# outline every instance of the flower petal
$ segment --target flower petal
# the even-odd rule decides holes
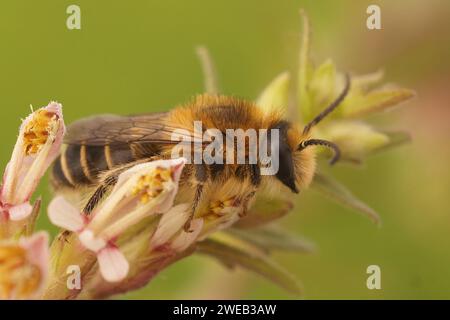
[[[163,214],[156,230],[151,240],[150,247],[154,248],[162,245],[169,241],[176,233],[182,229],[188,218],[190,213],[188,204],[181,204],[174,207],[167,212]]]
[[[175,182],[178,182],[180,175],[184,165],[188,161],[184,158],[176,158],[178,159],[163,160],[159,160],[138,164],[120,174],[117,182],[112,192],[113,193],[122,186],[125,182],[129,180],[131,176],[142,171],[148,171],[153,169],[157,167],[161,167],[165,168],[172,167],[180,168],[180,170],[176,170],[178,175],[174,175]]]
[[[174,250],[180,252],[185,250],[194,243],[194,242],[198,237],[201,231],[202,231],[203,223],[203,219],[195,219],[191,222],[190,231],[192,232],[185,232],[183,229],[181,232],[172,242],[170,246]]]
[[[3,185],[0,196],[2,202],[11,206],[21,204],[28,201],[31,197],[44,173],[58,155],[65,130],[62,114],[62,105],[52,102],[47,106],[39,109],[31,113],[21,124],[18,138],[14,147],[12,155],[3,178]]]
[[[33,118],[40,112],[44,111],[53,114],[55,118],[49,122],[49,127],[45,128],[47,140],[43,143],[42,148],[33,155],[26,155],[25,160],[32,158],[31,159],[29,168],[22,169],[23,177],[18,177],[24,179],[16,192],[20,194],[19,198],[16,194],[16,198],[20,199],[22,198],[29,199],[35,190],[40,180],[48,168],[55,159],[59,155],[60,149],[65,131],[65,127],[62,115],[62,106],[56,102],[52,102],[47,106],[42,108],[32,113]],[[25,135],[26,131],[21,128],[20,135]]]
[[[21,238],[20,241],[21,246],[27,251],[27,255],[28,261],[33,264],[38,266],[42,275],[47,275],[48,271],[49,255],[49,248],[48,244],[49,240],[48,234],[45,232],[39,232],[34,234],[28,238]]]
[[[127,276],[129,269],[129,263],[119,249],[114,247],[106,247],[97,254],[100,271],[104,279],[109,282],[117,282],[123,280]]]
[[[88,229],[84,229],[79,235],[79,239],[82,244],[88,249],[95,252],[98,252],[106,247],[107,243],[105,240],[99,237],[96,237],[92,231]]]
[[[66,200],[62,196],[58,196],[51,201],[48,208],[48,215],[51,222],[56,225],[67,230],[72,231],[79,231],[85,226],[84,220],[82,216],[79,211]]]
[[[26,202],[19,205],[13,206],[8,210],[10,219],[13,221],[17,221],[22,220],[29,216],[31,213],[33,208],[29,202]]]
[[[96,212],[93,218],[89,224],[89,228],[105,239],[111,239],[116,237],[132,226],[138,223],[143,219],[153,214],[162,213],[167,211],[172,207],[174,199],[178,190],[178,184],[182,170],[187,160],[184,158],[178,158],[169,160],[160,160],[136,165],[120,175],[118,184]],[[159,172],[164,172],[164,178],[161,177]],[[130,204],[134,202],[133,208],[130,211]],[[156,190],[154,195],[152,190]]]

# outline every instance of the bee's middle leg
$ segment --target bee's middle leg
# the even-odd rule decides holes
[[[246,177],[248,176],[250,178],[250,182],[253,188],[251,192],[246,195],[242,201],[242,209],[239,213],[239,217],[243,217],[247,215],[249,202],[251,201],[256,194],[256,192],[261,182],[261,178],[260,167],[256,164],[250,164],[252,165],[247,165],[243,167],[243,176]]]
[[[208,178],[208,174],[207,170],[206,165],[202,164],[194,164],[195,191],[194,200],[193,200],[189,217],[184,226],[185,232],[193,232],[190,228],[191,222],[195,216],[195,212],[201,199],[203,192],[204,185]]]

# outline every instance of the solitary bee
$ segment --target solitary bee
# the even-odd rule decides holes
[[[215,129],[224,134],[227,129],[253,129],[257,131],[261,129],[277,129],[279,133],[275,140],[269,136],[267,143],[275,143],[278,149],[279,169],[272,175],[261,175],[262,161],[258,157],[255,163],[193,163],[186,165],[180,180],[180,187],[176,201],[191,203],[191,219],[185,224],[185,230],[189,230],[190,222],[194,216],[203,216],[212,211],[217,213],[215,206],[223,207],[225,201],[230,206],[237,209],[238,217],[244,216],[260,190],[267,190],[287,188],[296,193],[310,184],[316,168],[315,153],[308,147],[318,145],[333,149],[334,153],[331,163],[337,162],[340,155],[339,149],[333,142],[310,138],[310,130],[336,108],[344,99],[349,91],[350,81],[347,75],[345,87],[336,99],[301,130],[297,125],[284,119],[282,114],[278,112],[265,113],[253,103],[231,97],[210,95],[200,95],[192,102],[178,107],[168,112],[146,114],[131,116],[102,115],[82,119],[69,126],[65,141],[65,145],[53,168],[52,183],[56,190],[68,189],[81,191],[84,187],[88,188],[89,197],[84,206],[84,213],[88,215],[116,182],[119,174],[138,163],[170,158],[174,147],[180,143],[173,140],[173,133],[180,129],[194,135],[193,122],[201,121],[204,130]],[[201,143],[200,148],[191,152],[203,152],[206,146]],[[237,152],[237,146],[230,151],[227,144],[227,152]],[[246,142],[244,149],[251,148]]]

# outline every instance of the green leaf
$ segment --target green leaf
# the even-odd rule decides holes
[[[357,197],[343,185],[329,176],[320,173],[316,173],[311,187],[324,195],[330,199],[335,201],[340,204],[361,213],[366,216],[376,224],[378,225],[382,224],[380,218],[377,212],[371,208]]]
[[[379,90],[372,91],[366,94],[355,94],[350,96],[345,102],[342,107],[342,113],[344,117],[353,118],[361,117],[386,110],[395,106],[414,97],[415,95],[414,91],[407,89],[381,89]]]
[[[313,104],[312,108],[313,114],[310,116],[314,116],[319,113],[335,99],[336,87],[336,68],[333,62],[329,58],[317,68],[314,72],[311,79],[308,87],[311,100]],[[304,119],[308,121],[312,119],[310,119]]]
[[[269,113],[273,107],[279,107],[286,108],[288,104],[289,87],[290,81],[290,76],[288,72],[283,72],[274,79],[269,84],[263,91],[257,100],[257,104],[265,113]]]
[[[271,226],[269,227],[265,227],[253,229],[245,229],[231,228],[223,232],[226,232],[242,240],[255,245],[262,250],[268,252],[279,250],[282,251],[289,251],[307,253],[315,252],[315,247],[313,243],[295,234],[292,234],[276,226]]]
[[[400,146],[401,145],[405,144],[411,141],[411,136],[408,132],[402,131],[382,131],[382,133],[386,135],[389,139],[388,143],[378,148],[374,149],[372,153],[376,153]]]
[[[234,226],[240,228],[252,228],[264,225],[273,221],[279,219],[287,214],[291,210],[293,206],[293,202],[286,196],[276,195],[271,195],[267,193],[259,193],[252,207],[248,211],[246,216],[237,221]]]
[[[348,161],[352,163],[361,163],[370,154],[375,150],[389,144],[389,138],[385,133],[378,131],[366,123],[357,121],[336,120],[328,123],[319,130],[316,131],[319,137],[336,143],[339,147],[341,152],[341,161]]]
[[[365,91],[382,80],[384,76],[384,71],[381,69],[374,72],[368,74],[362,75],[356,75],[352,76],[351,81],[353,91],[354,90]]]
[[[239,248],[222,241],[210,238],[198,243],[197,250],[199,253],[209,255],[217,259],[228,267],[233,268],[238,266],[254,272],[273,282],[290,292],[296,295],[300,295],[302,291],[302,288],[299,282],[288,272],[267,255],[257,250],[252,250],[249,248]]]

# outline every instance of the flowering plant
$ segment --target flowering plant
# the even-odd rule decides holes
[[[22,123],[12,157],[5,170],[0,191],[0,299],[82,299],[105,298],[144,286],[163,269],[181,259],[195,253],[212,256],[230,267],[239,266],[255,272],[275,282],[291,292],[298,294],[301,290],[300,284],[272,258],[271,253],[278,250],[309,252],[315,248],[309,241],[287,233],[272,223],[291,211],[294,204],[290,195],[278,195],[258,194],[255,203],[246,216],[239,219],[234,203],[225,195],[218,195],[218,200],[210,204],[210,214],[193,219],[188,233],[184,227],[190,216],[190,204],[177,202],[178,183],[186,160],[182,158],[141,163],[121,173],[113,189],[93,212],[87,214],[79,207],[61,196],[55,197],[48,206],[47,212],[51,222],[63,229],[48,247],[48,235],[44,232],[34,233],[34,225],[40,211],[41,200],[31,201],[36,186],[60,150],[65,130],[61,105],[54,102],[33,112]],[[407,141],[408,135],[402,132],[391,132],[377,128],[362,119],[367,116],[390,108],[412,97],[414,93],[410,90],[389,86],[374,87],[382,78],[381,71],[362,76],[351,75],[351,87],[347,96],[332,116],[315,129],[314,135],[332,141],[340,147],[343,161],[353,164],[360,163],[373,153]],[[309,20],[303,13],[303,28],[298,73],[283,72],[268,84],[256,100],[257,105],[263,109],[284,106],[292,118],[298,117],[300,123],[308,123],[312,117],[329,104],[344,86],[344,75],[336,71],[336,67],[330,59],[315,67],[309,57]],[[378,214],[332,177],[320,171],[314,177],[312,188],[326,196],[367,215],[375,222],[379,222]],[[199,47],[198,52],[205,74],[206,92],[218,93],[217,82],[212,62],[206,49]],[[78,277],[68,275],[69,270],[74,270]]]

